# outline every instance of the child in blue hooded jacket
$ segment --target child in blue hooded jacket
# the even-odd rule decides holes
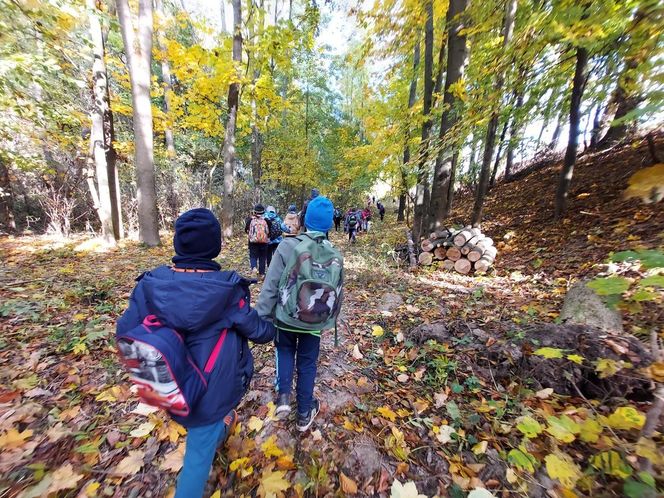
[[[260,318],[250,305],[249,282],[234,271],[221,271],[220,265],[213,260],[221,251],[221,231],[219,223],[211,211],[200,208],[183,213],[175,223],[173,266],[161,266],[139,276],[127,309],[117,322],[117,333],[121,334],[141,324],[147,315],[156,315],[160,322],[182,334],[190,354],[198,366],[214,361],[205,393],[187,417],[171,416],[188,429],[183,466],[176,487],[175,498],[200,498],[203,494],[216,450],[228,437],[237,419],[235,409],[248,389],[253,373],[253,357],[247,341],[269,343],[275,335],[274,325]]]

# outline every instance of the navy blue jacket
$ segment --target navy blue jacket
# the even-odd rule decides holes
[[[186,419],[174,416],[174,420],[187,427],[196,427],[218,422],[232,409],[238,405],[247,390],[253,374],[253,358],[247,340],[258,343],[269,343],[275,335],[274,325],[261,319],[250,306],[249,281],[233,271],[193,272],[177,272],[166,266],[161,266],[138,277],[138,282],[131,295],[128,309],[117,321],[117,333],[123,333],[141,324],[146,315],[155,314],[163,324],[181,333],[194,360],[201,369],[208,360],[223,330],[228,330],[214,368],[210,374],[207,391]]]

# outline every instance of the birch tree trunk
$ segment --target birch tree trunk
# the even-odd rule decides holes
[[[480,178],[476,192],[475,201],[471,222],[474,227],[478,227],[481,221],[483,205],[489,183],[491,171],[491,162],[494,150],[499,117],[498,108],[493,112],[487,128],[486,138]],[[503,49],[505,52],[512,38],[517,7],[517,0],[508,0],[506,7],[503,30]],[[504,74],[501,72],[497,77],[495,88],[500,95],[504,82]]]
[[[227,240],[231,238],[233,233],[233,207],[234,169],[236,159],[235,138],[236,125],[239,100],[239,82],[232,82],[229,88],[228,99],[228,114],[223,147],[224,175],[224,183],[222,209],[222,236]],[[242,43],[241,24],[242,20],[241,7],[241,0],[232,0],[234,22],[233,31],[234,29],[232,52],[233,61],[240,65],[242,53]]]
[[[459,113],[457,109],[457,98],[450,92],[450,87],[455,84],[462,78],[468,57],[468,46],[466,36],[460,32],[464,27],[462,17],[469,5],[469,0],[451,0],[446,19],[448,35],[447,46],[448,52],[443,101],[444,110],[441,119],[441,123],[439,131],[439,139],[441,143],[445,140],[447,134],[459,119]],[[456,165],[457,146],[447,144],[437,153],[430,207],[430,220],[429,227],[430,231],[434,231],[441,227],[444,219],[450,211],[452,205],[449,193],[454,188],[452,179],[455,174],[453,170]]]
[[[397,221],[404,221],[405,217],[406,204],[408,192],[408,183],[407,166],[410,161],[410,148],[409,144],[410,138],[410,127],[406,131],[404,152],[403,157],[403,161],[401,169],[401,181]],[[416,101],[417,87],[418,71],[420,60],[420,42],[419,36],[415,43],[413,57],[413,75],[410,83],[408,105],[409,110],[414,106]]]
[[[153,135],[151,102],[150,95],[153,24],[152,0],[138,0],[137,29],[135,33],[128,0],[117,0],[117,11],[127,58],[132,93],[133,125],[135,140],[135,166],[136,170],[139,229],[139,240],[149,246],[156,246],[160,244],[158,219],[156,201],[155,174],[153,156]]]
[[[560,219],[565,213],[569,188],[572,179],[578,145],[578,139],[581,116],[581,112],[580,108],[586,81],[586,69],[589,56],[586,48],[579,47],[576,51],[576,62],[570,106],[569,123],[570,123],[569,134],[569,138],[562,170],[560,174],[555,201],[555,210],[554,215],[556,219]]]
[[[425,31],[424,83],[423,108],[424,121],[422,127],[421,141],[418,160],[417,180],[415,206],[413,222],[413,233],[417,244],[425,226],[429,201],[429,172],[427,167],[428,159],[429,137],[432,125],[432,121],[430,115],[434,82],[433,81],[433,0],[427,0],[425,7],[426,12]]]
[[[92,107],[90,113],[91,124],[90,141],[90,157],[94,162],[97,185],[95,190],[91,190],[91,196],[100,221],[102,238],[106,244],[113,246],[116,242],[114,231],[107,157],[107,146],[104,127],[105,116],[109,109],[107,73],[105,63],[105,50],[102,29],[95,0],[86,0],[89,13],[90,31],[93,53],[92,78],[93,94]]]

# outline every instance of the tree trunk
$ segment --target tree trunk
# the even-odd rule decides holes
[[[450,173],[449,179],[447,187],[447,195],[446,202],[443,213],[443,219],[446,219],[450,214],[452,209],[454,197],[455,189],[454,191],[456,176],[457,166],[459,155],[459,151],[458,149],[454,151],[452,158]]]
[[[154,171],[152,114],[150,94],[151,72],[151,61],[153,26],[152,5],[151,0],[139,0],[138,5],[137,34],[134,30],[128,0],[117,0],[117,8],[128,65],[132,92],[133,124],[135,143],[135,163],[137,182],[137,190],[139,229],[139,240],[150,247],[160,245],[158,217],[156,202],[155,173]]]
[[[433,83],[433,0],[427,0],[426,7],[425,42],[424,75],[423,113],[424,119],[418,161],[417,180],[415,206],[415,213],[413,223],[413,235],[417,242],[424,231],[429,197],[429,181],[428,160],[429,137],[432,125],[430,113],[432,101]]]
[[[410,148],[409,144],[410,138],[410,128],[406,129],[405,145],[401,170],[401,183],[399,199],[399,204],[397,221],[404,221],[405,217],[406,204],[408,191],[408,183],[407,166],[410,161]],[[416,101],[418,69],[420,61],[420,43],[419,38],[415,42],[413,58],[413,74],[410,85],[409,91],[408,110],[414,106]]]
[[[509,123],[509,115],[504,123],[502,131],[499,139],[498,146],[490,180],[489,185],[490,188],[494,186],[500,161],[502,151],[504,144],[506,134]]]
[[[483,205],[489,183],[491,170],[490,169],[495,143],[496,133],[498,125],[499,114],[498,109],[494,109],[487,130],[482,167],[480,173],[480,177],[475,197],[475,202],[472,215],[472,222],[473,226],[479,226],[482,216]],[[512,38],[517,5],[517,0],[507,0],[503,31],[503,51],[505,52]],[[497,77],[495,88],[498,94],[502,94],[502,89],[504,82],[504,74],[501,72]]]
[[[95,0],[86,0],[89,13],[90,31],[93,52],[92,81],[93,98],[90,114],[91,123],[90,140],[90,157],[94,161],[97,184],[95,191],[91,191],[92,198],[100,221],[102,238],[107,245],[115,245],[115,240],[111,200],[111,193],[108,170],[107,155],[107,146],[104,127],[105,117],[109,109],[107,73],[105,63],[105,50],[102,29],[98,14]]]
[[[598,146],[601,149],[607,148],[620,142],[636,131],[636,125],[634,121],[630,122],[626,121],[613,125],[611,123],[619,120],[637,108],[640,102],[640,97],[637,92],[630,91],[636,84],[634,73],[638,65],[636,59],[629,59],[626,63],[617,85],[612,94],[597,134]],[[607,127],[608,129],[605,135],[603,134]]]
[[[220,0],[220,8],[221,26],[221,30],[223,34],[227,34],[228,33],[226,21],[226,17],[225,0]]]
[[[556,123],[556,126],[553,133],[552,138],[547,147],[549,151],[553,151],[557,148],[562,131],[564,124],[564,114],[561,109],[560,115],[559,113]]]
[[[223,238],[227,240],[231,238],[233,233],[233,198],[235,159],[236,161],[235,138],[236,123],[239,101],[239,83],[234,82],[229,86],[228,101],[228,115],[223,149],[224,171],[224,182],[222,210],[222,220]],[[241,62],[242,50],[242,42],[241,25],[242,21],[241,6],[241,0],[232,0],[234,23],[233,29],[234,31],[232,51],[232,57],[238,67]]]
[[[255,193],[255,202],[261,202],[261,188],[262,166],[262,152],[264,143],[262,135],[258,127],[258,118],[257,105],[255,95],[252,95],[252,99],[251,104],[252,108],[251,139],[250,161]],[[260,76],[260,70],[255,69],[254,73],[253,84],[255,88],[256,82]]]
[[[0,154],[0,225],[8,232],[13,233],[16,229],[15,218],[13,212],[13,190],[11,184],[11,179],[9,174],[9,170],[2,156]]]
[[[563,168],[560,174],[558,186],[555,201],[555,211],[554,215],[556,219],[560,219],[565,213],[568,193],[572,178],[577,153],[579,129],[581,117],[581,104],[586,81],[586,68],[588,60],[588,52],[586,48],[579,47],[576,51],[576,62],[570,106],[569,125],[570,127],[568,144],[565,156]]]
[[[431,199],[429,228],[434,230],[442,226],[442,221],[451,210],[452,202],[449,194],[454,188],[453,181],[455,165],[455,152],[457,148],[455,144],[443,144],[447,134],[460,117],[455,96],[451,93],[450,88],[462,78],[468,56],[467,38],[461,31],[465,26],[462,18],[469,4],[469,0],[451,0],[446,19],[448,33],[447,46],[448,54],[443,102],[444,110],[442,115],[439,133],[440,149],[436,158],[434,177]]]
[[[168,195],[168,204],[171,211],[170,215],[174,218],[177,217],[179,208],[178,201],[174,188],[176,177],[176,151],[172,123],[170,122],[172,109],[172,105],[171,100],[173,89],[170,65],[166,55],[165,35],[161,26],[165,18],[163,8],[163,0],[155,0],[155,7],[160,19],[159,24],[160,28],[157,33],[158,48],[161,53],[161,68],[164,91],[164,110],[167,120],[164,129],[165,141],[169,166],[169,178],[167,183]]]
[[[524,94],[522,89],[517,96],[516,106],[510,129],[510,137],[507,150],[506,159],[504,179],[508,181],[512,174],[514,159],[514,153],[516,146],[519,126],[518,125],[518,112],[524,103]]]

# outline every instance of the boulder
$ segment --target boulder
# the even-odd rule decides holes
[[[560,313],[560,317],[563,322],[567,323],[583,325],[595,327],[606,332],[615,333],[623,333],[622,319],[619,312],[608,307],[602,300],[592,289],[588,287],[586,281],[580,281],[573,285],[569,290],[566,296]]]
[[[385,293],[382,297],[378,306],[378,310],[382,312],[391,312],[402,305],[404,301],[400,294],[392,293]]]
[[[447,329],[445,322],[441,321],[422,324],[412,329],[409,333],[409,337],[418,344],[422,344],[428,340],[433,340],[442,343],[448,341],[452,338],[452,334]]]

